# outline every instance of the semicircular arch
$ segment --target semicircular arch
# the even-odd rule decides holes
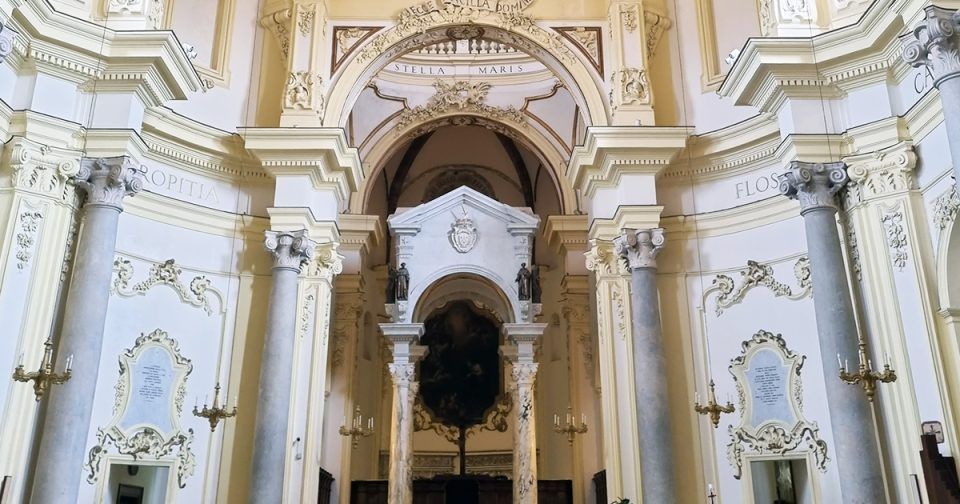
[[[558,196],[562,213],[572,213],[577,207],[576,195],[563,171],[566,166],[566,158],[544,134],[535,128],[530,127],[519,129],[504,123],[476,115],[453,112],[438,116],[422,123],[414,123],[397,130],[394,136],[396,140],[391,142],[384,139],[375,143],[370,151],[364,155],[364,177],[357,191],[361,198],[351,198],[351,211],[355,213],[364,213],[370,200],[377,177],[386,165],[388,160],[399,152],[411,139],[446,126],[457,126],[466,125],[484,127],[505,135],[513,139],[532,152],[545,164]]]
[[[427,15],[402,17],[397,24],[386,29],[360,48],[356,56],[347,63],[333,81],[324,116],[323,125],[329,127],[344,127],[355,103],[370,80],[393,60],[411,51],[450,39],[448,30],[466,25],[483,30],[484,38],[512,46],[543,63],[567,87],[578,107],[585,112],[587,126],[604,126],[608,124],[607,103],[600,85],[590,68],[562,39],[558,34],[552,33],[534,23],[532,19],[517,13],[505,14],[470,12],[448,6],[448,8],[434,11]]]
[[[434,280],[423,292],[414,309],[411,320],[421,322],[425,321],[429,316],[455,301],[467,301],[480,311],[488,313],[500,324],[514,322],[514,314],[508,298],[499,286],[484,276],[473,273],[452,273]],[[470,292],[469,297],[464,292]]]

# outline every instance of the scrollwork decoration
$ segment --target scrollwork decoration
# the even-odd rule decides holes
[[[181,281],[182,270],[173,259],[151,265],[147,278],[131,286],[134,271],[134,267],[129,259],[119,256],[114,261],[111,293],[124,297],[142,296],[147,294],[150,289],[159,285],[165,285],[173,289],[184,303],[203,309],[208,315],[212,315],[214,311],[211,305],[209,294],[213,293],[222,301],[223,295],[211,286],[211,281],[205,276],[201,275],[194,277],[187,286]]]
[[[795,293],[791,287],[775,279],[773,270],[771,266],[751,260],[747,261],[747,268],[740,271],[742,283],[738,287],[732,277],[720,274],[716,276],[711,287],[704,292],[704,300],[713,292],[718,292],[716,300],[716,315],[720,316],[727,309],[742,302],[748,292],[757,287],[764,287],[768,289],[777,297],[785,297],[791,300],[799,300],[811,294],[812,290],[812,283],[808,257],[804,256],[798,259],[794,266],[794,273],[798,282],[799,290]]]

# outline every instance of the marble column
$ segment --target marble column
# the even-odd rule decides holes
[[[41,440],[37,457],[31,502],[50,504],[75,504],[77,500],[98,375],[114,260],[119,217],[123,209],[123,197],[134,195],[143,188],[143,173],[127,156],[110,158],[83,159],[74,183],[87,194],[82,210],[83,228],[77,246],[74,270],[66,300],[61,333],[57,343],[57,370],[63,370],[66,359],[72,355],[75,363],[70,380],[52,388],[48,394],[48,408],[40,432]]]
[[[626,230],[624,234],[615,239],[615,247],[620,256],[625,258],[631,272],[633,347],[638,440],[640,455],[641,490],[643,502],[653,502],[667,504],[677,502],[671,442],[672,438],[669,408],[666,361],[663,345],[657,278],[656,257],[665,244],[664,229]]]
[[[926,68],[934,79],[934,86],[939,90],[950,151],[953,163],[955,183],[960,187],[960,59],[956,56],[960,48],[960,12],[931,5],[924,8],[925,18],[912,32],[901,37],[904,44],[903,59],[912,66]]]
[[[513,498],[515,504],[534,504],[538,502],[537,487],[537,450],[536,433],[535,380],[539,365],[535,361],[536,346],[546,327],[544,323],[523,323],[521,324],[504,324],[503,329],[508,345],[501,346],[501,353],[511,364],[514,423]]]
[[[251,488],[248,501],[252,504],[280,504],[283,497],[283,485],[287,448],[287,431],[294,362],[294,352],[297,314],[298,278],[302,268],[314,255],[314,246],[304,230],[289,232],[267,231],[265,245],[273,257],[272,284],[268,307],[266,329],[261,360],[257,409],[255,426],[251,481]]]
[[[872,504],[886,502],[876,430],[870,405],[861,387],[848,385],[840,380],[837,367],[832,365],[839,356],[856,360],[858,353],[858,335],[836,219],[836,194],[849,180],[843,163],[815,164],[795,161],[780,179],[780,191],[790,198],[799,200],[804,223],[810,263],[814,303],[828,404],[834,440],[833,451],[839,473],[843,503],[848,504]]]
[[[381,330],[392,347],[393,362],[388,365],[393,384],[391,427],[391,440],[389,457],[388,504],[411,504],[413,495],[413,408],[419,385],[416,379],[416,363],[426,355],[427,348],[416,344],[423,333],[424,325],[419,323],[409,324],[392,323],[380,325]]]

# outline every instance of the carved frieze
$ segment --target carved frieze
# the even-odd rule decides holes
[[[732,360],[729,369],[736,383],[739,400],[740,423],[737,427],[729,426],[730,441],[727,447],[727,457],[737,479],[742,476],[745,455],[750,454],[788,456],[801,453],[812,453],[818,471],[826,472],[827,454],[827,444],[820,437],[818,423],[807,421],[803,414],[802,369],[806,357],[790,351],[781,335],[761,330],[742,343],[741,355]]]
[[[222,300],[224,295],[211,286],[211,282],[205,275],[199,275],[190,280],[189,284],[185,284],[181,278],[183,269],[177,266],[173,258],[161,263],[152,264],[147,277],[143,280],[131,285],[135,271],[132,261],[119,255],[113,262],[113,279],[110,293],[124,297],[144,296],[153,288],[160,285],[168,286],[176,292],[183,303],[202,309],[209,315],[213,314],[210,295],[215,295]]]
[[[44,217],[41,209],[32,210],[28,209],[21,212],[18,218],[18,227],[16,237],[16,249],[17,269],[22,270],[28,267],[35,251],[35,247],[40,227]]]
[[[425,105],[419,106],[412,109],[405,109],[400,115],[397,121],[397,135],[401,132],[403,128],[412,124],[430,121],[441,115],[452,112],[479,115],[488,119],[510,123],[523,127],[527,124],[522,111],[512,106],[506,107],[491,106],[486,103],[487,97],[492,85],[485,82],[452,81],[437,80],[434,84],[436,92]]]
[[[93,484],[105,475],[106,459],[111,450],[134,459],[168,460],[173,461],[179,488],[185,488],[186,479],[195,472],[195,456],[191,449],[194,434],[192,429],[183,429],[180,423],[186,389],[186,381],[192,370],[192,363],[180,353],[178,343],[165,332],[159,329],[139,336],[132,347],[121,354],[119,359],[120,371],[115,390],[113,417],[107,425],[97,429],[97,443],[89,450],[86,465],[88,483]]]
[[[785,297],[791,300],[799,300],[811,294],[812,286],[809,258],[805,256],[798,259],[794,266],[794,272],[798,285],[797,293],[792,287],[777,280],[774,275],[773,268],[768,265],[749,260],[746,269],[740,271],[741,281],[739,287],[731,276],[723,275],[717,275],[713,281],[711,286],[704,291],[704,300],[711,294],[717,291],[715,315],[720,316],[727,309],[742,302],[749,291],[757,287],[763,287],[769,290],[777,297]]]

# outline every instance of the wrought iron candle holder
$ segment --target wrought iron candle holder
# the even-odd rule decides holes
[[[198,410],[196,404],[193,409],[193,413],[195,416],[208,419],[212,433],[220,422],[219,421],[234,417],[237,415],[236,397],[232,410],[228,410],[226,403],[219,405],[219,395],[221,387],[218,381],[215,387],[215,392],[212,406],[208,407],[205,400],[202,410]]]
[[[71,354],[67,359],[64,372],[60,374],[54,372],[53,351],[53,346],[52,337],[44,343],[45,350],[39,370],[32,372],[26,372],[23,365],[23,354],[21,354],[18,365],[15,369],[12,377],[14,381],[26,383],[32,381],[34,382],[34,394],[38,403],[53,384],[62,384],[70,379],[73,359]]]
[[[579,425],[577,424],[576,419],[572,412],[572,408],[568,405],[566,416],[565,423],[561,424],[559,415],[554,414],[554,431],[560,434],[565,434],[567,437],[568,444],[572,446],[576,435],[586,433],[588,428],[585,415],[581,413],[581,421]]]
[[[847,363],[841,361],[840,353],[837,355],[839,368],[839,376],[841,380],[848,384],[855,385],[860,384],[865,392],[869,401],[873,402],[875,397],[878,383],[891,383],[897,380],[896,372],[892,369],[889,356],[885,356],[884,361],[883,371],[874,371],[872,365],[872,361],[867,355],[866,344],[861,335],[859,340],[858,347],[859,366],[857,371],[852,373],[848,371]]]
[[[721,405],[716,401],[714,381],[711,379],[709,384],[708,399],[707,404],[700,404],[699,392],[697,393],[694,406],[696,412],[702,415],[708,415],[715,428],[718,428],[721,414],[729,414],[735,411],[734,405],[728,400],[726,405]]]
[[[352,445],[353,449],[357,449],[360,438],[372,435],[374,431],[374,427],[373,418],[368,418],[367,425],[363,426],[363,417],[359,405],[355,409],[355,413],[350,428],[346,427],[346,419],[344,416],[344,425],[340,426],[339,431],[340,435],[352,437]]]

